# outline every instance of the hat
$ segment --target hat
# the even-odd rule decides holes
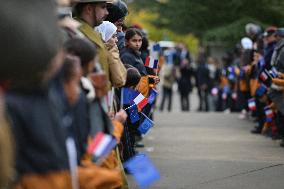
[[[117,29],[117,27],[112,23],[108,21],[103,21],[103,23],[96,27],[95,28],[96,31],[100,33],[101,33],[102,37],[102,39],[106,42],[116,33]]]
[[[78,3],[90,3],[101,2],[112,3],[112,0],[79,0]]]
[[[275,33],[275,35],[279,36],[280,37],[284,37],[284,28],[278,28]]]
[[[110,6],[108,8],[109,15],[107,16],[106,20],[111,22],[114,23],[120,19],[126,17],[128,14],[128,8],[126,3],[120,0],[114,0],[112,4],[110,4]]]
[[[269,26],[271,27],[266,28],[265,32],[263,34],[264,37],[267,37],[272,35],[276,33],[277,29],[277,27],[273,26]]]

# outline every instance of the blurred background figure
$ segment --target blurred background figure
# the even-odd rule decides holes
[[[177,50],[178,68],[177,77],[178,89],[180,96],[181,110],[184,111],[190,111],[190,94],[192,91],[193,86],[192,85],[192,79],[194,75],[193,69],[191,65],[192,61],[190,53],[184,44],[180,44],[179,48],[177,48]]]
[[[198,111],[209,111],[209,105],[208,98],[210,83],[210,73],[206,60],[205,50],[202,46],[199,50],[198,56],[196,62],[197,62],[196,79],[196,84],[198,91],[199,100],[199,104]]]
[[[172,105],[173,89],[173,85],[175,81],[175,75],[174,62],[175,50],[172,48],[167,48],[164,52],[165,62],[161,70],[161,74],[162,90],[162,98],[159,110],[162,111],[164,110],[164,106],[166,102],[168,100],[167,109],[170,112],[172,109]]]

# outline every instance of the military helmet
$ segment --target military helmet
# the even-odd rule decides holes
[[[112,4],[110,4],[110,6],[108,8],[109,15],[108,16],[106,19],[106,20],[111,22],[114,23],[120,19],[128,15],[128,8],[125,2],[124,2],[120,0],[114,0]]]
[[[112,3],[114,1],[112,0],[78,0],[78,3],[89,3],[102,2]]]

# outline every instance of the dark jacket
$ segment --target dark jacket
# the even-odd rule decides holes
[[[208,88],[210,83],[209,70],[206,64],[204,63],[199,63],[198,68],[197,66],[196,77],[196,83],[198,88],[199,88],[204,85],[206,85]]]
[[[276,45],[276,42],[271,42],[273,43],[268,44],[266,48],[264,50],[265,68],[265,69],[270,70],[271,68],[271,61],[274,49]]]
[[[183,94],[188,95],[192,90],[191,76],[192,78],[193,76],[193,71],[191,67],[189,66],[183,66],[185,67],[181,67],[180,70],[181,76],[178,80],[178,88],[180,93]]]
[[[67,132],[61,126],[60,121],[58,116],[54,114],[52,105],[49,102],[47,94],[39,94],[25,95],[10,93],[6,96],[6,99],[8,114],[11,120],[12,129],[16,144],[16,169],[18,176],[28,173],[45,173],[52,170],[68,170],[68,158],[65,146],[65,140],[67,136]]]
[[[16,147],[16,170],[19,177],[24,174],[33,173],[46,173],[52,171],[60,171],[69,169],[68,157],[66,147],[66,141],[67,137],[73,137],[75,141],[78,152],[78,162],[85,148],[83,141],[85,141],[84,133],[87,133],[86,122],[82,121],[83,117],[75,118],[78,113],[83,114],[85,109],[84,104],[70,108],[65,100],[63,89],[58,85],[53,85],[46,91],[36,91],[31,94],[22,94],[13,92],[9,92],[6,97],[7,111],[11,121],[12,130],[15,137]],[[78,128],[84,124],[85,127]],[[75,123],[81,122],[80,125]]]
[[[124,48],[121,52],[120,57],[121,55],[121,59],[124,64],[128,64],[133,66],[134,67],[138,69],[139,73],[143,76],[147,75],[147,72],[143,62],[140,56],[140,53],[133,50],[129,48]]]

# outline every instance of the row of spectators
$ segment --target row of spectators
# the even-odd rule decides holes
[[[39,1],[35,0],[23,1],[10,0],[1,3],[0,14],[2,27],[0,34],[3,40],[0,45],[2,62],[0,68],[0,82],[1,86],[0,113],[0,188],[35,189],[106,189],[129,188],[123,165],[137,155],[135,147],[137,140],[142,138],[142,134],[146,134],[153,124],[151,118],[152,108],[156,95],[155,86],[160,82],[157,73],[157,62],[154,55],[150,57],[147,46],[141,54],[142,42],[147,44],[147,39],[142,30],[132,27],[125,29],[124,20],[128,13],[127,5],[122,1],[94,0],[64,1]],[[133,174],[143,167],[142,174],[146,164],[139,165],[139,161],[133,164],[129,163],[127,171]],[[142,183],[143,187],[150,183]]]

